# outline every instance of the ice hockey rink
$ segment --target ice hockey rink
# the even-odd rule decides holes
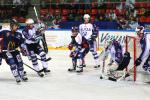
[[[30,69],[25,66],[24,67],[27,72],[29,80],[28,82],[22,82],[21,85],[17,85],[11,73],[8,64],[7,66],[4,60],[3,63],[0,67],[0,100],[150,100],[150,84],[147,84],[142,82],[124,81],[114,82],[106,80],[100,80],[99,77],[100,76],[99,69],[93,69],[94,63],[93,59],[90,52],[86,58],[86,62],[87,66],[82,74],[72,73],[68,72],[67,70],[71,65],[71,60],[68,55],[69,55],[69,51],[51,50],[48,55],[48,56],[52,57],[52,59],[49,63],[50,68],[52,72],[48,75],[43,78],[38,77],[36,73]],[[24,63],[31,65],[31,64],[26,57],[23,57]]]

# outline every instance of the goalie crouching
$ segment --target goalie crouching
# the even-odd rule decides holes
[[[83,72],[83,67],[87,66],[85,64],[84,58],[85,56],[89,51],[89,46],[85,39],[83,38],[85,37],[80,36],[82,35],[78,33],[78,27],[72,27],[72,33],[71,38],[72,40],[68,47],[70,51],[71,51],[70,56],[72,59],[72,64],[73,64],[71,68],[68,69],[68,71],[72,72],[74,71],[79,72],[77,73]]]
[[[124,52],[123,48],[119,42],[115,40],[113,40],[113,41],[109,43],[109,44],[105,49],[103,60],[103,69],[102,67],[101,72],[100,79],[108,79],[114,81],[120,80],[121,79],[125,77],[126,77],[127,74],[126,73],[125,69],[128,65],[130,62],[130,53],[128,52],[124,53],[123,50]],[[110,61],[111,62],[107,65],[109,66],[113,65],[111,64],[115,62],[117,65],[117,67],[115,69],[111,70],[112,69],[107,70],[107,67],[105,65],[105,61],[108,56],[109,52],[111,56]]]

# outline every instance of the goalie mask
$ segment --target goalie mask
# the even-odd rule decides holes
[[[143,26],[140,26],[136,27],[135,31],[139,37],[142,37],[144,34],[144,27]]]

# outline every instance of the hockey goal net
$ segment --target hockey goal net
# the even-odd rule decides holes
[[[143,68],[142,69],[144,63],[146,59],[142,60],[143,61],[141,65],[137,67],[134,65],[135,60],[137,59],[142,51],[141,50],[140,41],[137,37],[133,36],[126,36],[125,47],[126,51],[128,51],[130,53],[131,57],[130,63],[127,68],[127,71],[132,75],[133,75],[132,79],[135,81],[143,81],[141,82],[145,81],[143,82],[148,81],[150,81],[150,75],[149,73],[144,71]]]

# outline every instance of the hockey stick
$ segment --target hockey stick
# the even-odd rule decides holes
[[[39,71],[36,70],[30,66],[24,63],[23,64],[34,71],[38,73]]]
[[[46,62],[50,61],[52,58],[50,57],[46,59]],[[39,59],[38,57],[37,59],[41,61],[40,57]]]
[[[30,66],[24,63],[23,64],[37,73],[40,77],[44,77],[44,74],[40,72],[42,72],[44,71],[44,69],[38,71],[33,68]]]
[[[40,41],[42,41],[43,47],[46,54],[48,53],[48,49],[45,37],[45,34],[42,35],[43,39]],[[34,5],[34,9],[33,7],[37,20],[38,22],[39,20],[39,19],[36,7]]]
[[[113,76],[110,77],[109,75],[108,80],[117,82],[118,81],[119,81],[126,78],[127,73],[125,72],[127,71],[123,71],[123,75],[119,76],[121,77],[116,77],[112,72],[111,75]]]
[[[43,46],[43,48],[46,54],[48,53],[48,48],[45,37],[45,34],[42,34],[43,39],[41,39]]]
[[[37,20],[38,22],[39,19],[38,14],[35,6],[34,5],[34,9],[33,7]]]

